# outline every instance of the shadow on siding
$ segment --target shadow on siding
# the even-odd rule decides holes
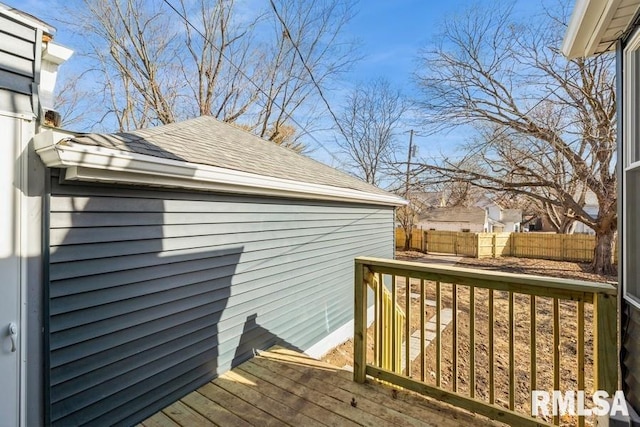
[[[241,337],[232,362],[232,367],[235,367],[250,359],[260,350],[266,350],[276,345],[284,347],[301,353],[304,351],[271,332],[257,323],[257,314],[248,315],[245,321]]]
[[[165,206],[161,196],[135,199],[137,188],[79,184],[60,184],[55,176],[52,180],[50,264],[46,332],[48,336],[47,363],[47,422],[56,425],[131,425],[151,415],[217,376],[219,351],[218,324],[229,299],[231,282],[243,250],[242,246],[220,250],[184,246],[176,248],[164,234]]]

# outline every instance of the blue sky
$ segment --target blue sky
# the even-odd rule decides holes
[[[442,22],[455,16],[456,12],[474,4],[484,7],[494,7],[496,0],[449,0],[445,1],[425,0],[361,0],[357,6],[357,13],[347,28],[348,36],[360,41],[362,59],[344,78],[333,92],[327,94],[331,105],[335,110],[339,108],[342,96],[357,83],[381,77],[386,78],[410,97],[418,94],[410,76],[416,70],[416,57],[420,49],[434,39]],[[407,123],[399,134],[399,140],[408,142],[408,130],[413,127],[417,133],[414,141],[418,147],[419,156],[437,155],[443,153],[455,155],[454,147],[464,142],[469,134],[462,129],[425,137],[419,135],[428,131],[413,123]],[[42,1],[38,0],[0,0],[4,3],[25,11],[52,23],[57,27],[56,41],[76,50],[81,40],[75,39],[59,24],[54,21],[56,9],[69,2],[61,0]],[[334,166],[338,166],[327,152],[337,150],[332,137],[327,133],[316,133],[316,137],[326,149],[316,146],[310,156]],[[514,11],[517,16],[534,16],[542,11],[542,1],[516,0]],[[82,67],[82,61],[77,57],[73,57],[62,67],[61,72],[73,72]],[[257,0],[236,0],[240,2]]]

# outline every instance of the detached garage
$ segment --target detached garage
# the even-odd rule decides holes
[[[354,256],[394,257],[394,207],[404,202],[399,198],[296,153],[267,142],[210,117],[130,133],[69,136],[61,140],[50,130],[34,139],[36,151],[49,170],[45,207],[45,308],[45,420],[55,425],[80,425],[133,424],[250,357],[254,351],[280,343],[318,356],[352,335],[353,301],[353,260]]]

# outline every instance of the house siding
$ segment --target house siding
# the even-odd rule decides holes
[[[38,31],[19,22],[13,20],[9,17],[0,14],[0,111],[22,114],[32,113],[31,98],[33,91],[33,84],[36,80],[35,69],[40,55],[36,48]]]
[[[48,420],[55,425],[126,425],[138,422],[207,381],[251,357],[255,349],[264,349],[278,343],[306,350],[353,318],[353,258],[358,255],[393,258],[393,208],[388,207],[200,193],[113,186],[60,184],[54,172],[50,202],[48,314]]]
[[[626,131],[625,109],[630,96],[634,102],[633,106],[637,107],[637,93],[625,91],[625,79],[636,78],[638,76],[624,76],[624,50],[629,40],[638,28],[638,16],[628,29],[624,39],[619,39],[616,46],[616,92],[623,95],[617,97],[617,154],[619,158],[617,163],[618,195],[618,202],[617,207],[619,215],[618,232],[621,239],[619,247],[620,253],[618,260],[618,277],[622,292],[620,306],[620,359],[621,385],[626,399],[636,412],[640,412],[640,343],[640,310],[627,300],[627,291],[636,294],[638,277],[636,265],[638,256],[638,239],[635,232],[638,228],[637,205],[631,201],[638,187],[627,181],[629,177],[625,172],[626,167],[635,160],[628,156],[634,151],[630,150],[636,142],[635,138],[627,138]]]
[[[621,321],[623,326],[622,330],[621,345],[621,358],[622,388],[625,394],[626,399],[636,410],[640,410],[640,358],[636,356],[640,353],[640,311],[632,305],[628,303],[623,298]]]

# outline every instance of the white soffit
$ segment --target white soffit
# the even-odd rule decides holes
[[[279,197],[289,197],[316,200],[328,200],[368,204],[394,206],[405,205],[409,203],[400,197],[390,194],[374,194],[352,189],[283,179],[206,165],[186,162],[95,146],[73,143],[66,139],[59,138],[69,136],[49,130],[39,134],[34,139],[34,148],[46,166],[65,169],[65,180],[145,185],[159,187],[178,188]]]
[[[624,33],[631,24],[640,6],[640,0],[576,0],[574,8],[562,46],[562,53],[570,59],[584,57],[615,50],[615,43]]]

